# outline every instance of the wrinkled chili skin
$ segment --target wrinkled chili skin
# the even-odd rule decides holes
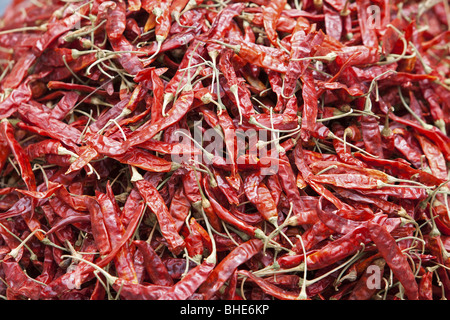
[[[374,223],[369,223],[368,228],[370,236],[377,246],[380,252],[392,270],[397,276],[404,287],[408,298],[412,300],[419,300],[418,286],[407,260],[396,244],[394,238],[388,233],[386,229],[379,225]]]
[[[240,245],[231,251],[216,267],[201,286],[199,291],[204,297],[207,300],[211,299],[212,297],[232,274],[238,266],[246,261],[256,254],[262,249],[263,243],[260,239],[253,239]]]
[[[138,189],[141,195],[151,209],[157,217],[162,233],[168,242],[170,246],[170,250],[177,254],[184,248],[185,244],[183,239],[176,230],[173,218],[170,214],[169,210],[165,204],[163,199],[157,190],[151,184],[144,180],[140,180],[136,182],[136,186]]]
[[[450,71],[446,46],[450,38],[447,2],[422,0],[410,2],[324,0],[237,0],[221,2],[198,0],[56,1],[13,0],[3,13],[0,34],[0,296],[7,300],[246,300],[396,300],[442,300],[450,298],[450,225],[448,200],[450,148]]]

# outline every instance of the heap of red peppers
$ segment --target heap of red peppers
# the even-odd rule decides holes
[[[146,299],[159,300],[445,300],[450,298],[450,213],[449,207],[450,119],[450,9],[447,1],[324,0],[13,0],[0,21],[0,294],[3,299],[64,300]],[[258,137],[255,143],[238,138],[249,131]],[[213,131],[215,140],[204,137]]]

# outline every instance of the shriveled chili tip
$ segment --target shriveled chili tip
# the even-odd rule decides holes
[[[449,249],[448,183],[450,96],[444,49],[449,39],[447,3],[404,2],[397,6],[383,2],[332,0],[297,1],[271,0],[234,1],[217,4],[200,0],[118,0],[110,1],[68,1],[40,4],[14,1],[4,12],[0,34],[0,225],[1,291],[5,299],[82,299],[165,300],[225,299],[408,300],[441,300],[450,298]],[[426,30],[419,26],[424,20],[432,22]],[[372,280],[380,280],[380,286],[370,286]]]

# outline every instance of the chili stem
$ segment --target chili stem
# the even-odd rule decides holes
[[[21,242],[17,247],[11,250],[8,254],[9,255],[15,259],[16,259],[18,255],[20,250],[37,232],[41,232],[45,234],[45,231],[41,229],[35,229],[23,240]]]
[[[400,99],[403,105],[408,112],[425,128],[429,130],[433,127],[433,126],[424,122],[409,106],[406,102],[403,96],[400,85],[399,87],[398,85],[398,90]]]
[[[8,34],[11,33],[31,31],[43,31],[43,32],[47,31],[47,24],[44,24],[40,26],[35,26],[25,27],[13,29],[8,30],[0,31],[0,35]]]

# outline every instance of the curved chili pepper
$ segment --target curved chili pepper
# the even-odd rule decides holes
[[[422,278],[419,284],[419,299],[422,300],[433,300],[432,285],[433,272],[426,272],[422,277]]]
[[[235,138],[236,134],[235,127],[231,118],[226,110],[222,110],[217,116],[219,121],[219,124],[224,134],[224,141],[227,149],[228,155],[227,159],[230,163],[232,167],[231,177],[228,179],[232,186],[238,191],[240,184],[240,179],[237,171],[236,160],[236,150],[237,146]]]
[[[114,196],[113,192],[109,183],[106,185],[106,194],[98,192],[96,192],[96,200],[100,207],[102,214],[102,220],[104,221],[104,225],[111,244],[111,248],[113,248],[119,244],[125,231],[125,229],[120,220],[120,210]],[[137,278],[130,255],[129,246],[123,246],[116,255],[115,260],[115,267],[120,278],[137,283]]]
[[[379,128],[379,124],[374,117],[366,116],[362,116],[360,121],[361,125],[361,130],[362,136],[367,152],[368,152],[380,158],[384,158],[383,148],[382,143],[381,132]]]
[[[243,275],[249,278],[253,282],[257,284],[264,292],[273,297],[280,300],[298,300],[299,293],[292,292],[282,289],[262,278],[256,276],[250,272],[246,270],[238,270],[239,274]]]
[[[148,275],[154,284],[158,285],[167,286],[172,286],[174,283],[167,270],[167,269],[158,255],[150,245],[149,243],[141,240],[137,240],[132,243],[137,246],[138,250],[142,253],[144,260],[145,268]]]
[[[122,35],[126,28],[126,5],[124,1],[115,1],[113,5],[108,6],[107,8],[108,20],[107,18],[105,29],[109,38],[112,39],[116,39]]]
[[[284,73],[287,71],[287,64],[285,60],[282,52],[278,52],[278,56],[273,52],[266,52],[263,47],[257,44],[247,43],[243,41],[239,40],[234,40],[233,44],[221,43],[225,46],[234,50],[237,55],[249,63],[256,65],[262,68],[269,69],[277,72]]]
[[[222,10],[215,16],[213,22],[212,20],[211,28],[206,32],[205,37],[209,39],[221,39],[230,31],[230,26],[233,22],[233,18],[241,14],[245,7],[245,4],[241,3],[233,3]]]
[[[385,171],[389,173],[393,176],[406,179],[410,179],[414,176],[420,182],[427,185],[439,185],[444,181],[422,170],[417,169],[413,168],[408,164],[398,160],[375,158],[356,152],[353,154],[358,158],[362,160],[369,165],[382,168]]]
[[[200,286],[199,291],[207,300],[211,299],[213,296],[228,279],[236,269],[236,268],[256,254],[263,248],[263,242],[258,239],[251,239],[235,248],[223,259],[222,259],[212,271],[202,285]]]
[[[47,139],[28,145],[24,150],[30,160],[31,160],[45,156],[47,154],[58,154],[58,148],[62,147],[62,145],[59,141],[51,139]]]
[[[322,197],[318,200],[317,209],[317,215],[322,222],[329,228],[339,233],[344,234],[348,233],[360,226],[364,225],[364,222],[346,219],[338,215],[336,211],[330,212],[326,209],[323,208]]]
[[[27,276],[22,269],[17,261],[15,261],[11,258],[7,258],[5,262],[5,259],[2,264],[5,275],[5,280],[7,281],[9,289],[8,293],[9,299],[22,299],[24,298],[32,300],[39,300],[41,292],[43,285],[34,281]]]
[[[184,91],[176,101],[171,109],[167,112],[167,117],[164,117],[152,124],[151,123],[147,123],[140,127],[140,129],[132,133],[127,139],[124,143],[123,148],[126,150],[133,146],[138,145],[152,138],[160,131],[174,123],[178,121],[186,114],[192,105],[194,96],[192,91]]]
[[[407,126],[409,126],[419,133],[425,136],[436,143],[442,151],[447,161],[449,161],[450,157],[450,141],[448,137],[442,134],[442,132],[434,126],[430,129],[422,127],[422,126],[414,121],[399,117],[389,112],[389,116],[392,120]]]
[[[302,95],[303,101],[303,109],[301,125],[301,136],[303,140],[307,140],[310,135],[315,129],[315,124],[318,112],[317,93],[315,88],[312,84],[312,76],[311,72],[307,70],[304,73],[302,77],[301,77],[303,85]]]
[[[185,244],[183,239],[178,232],[175,227],[174,219],[170,214],[169,210],[165,204],[163,199],[158,191],[152,184],[145,180],[142,179],[135,182],[136,186],[147,205],[156,216],[158,220],[160,229],[162,234],[167,241],[168,242],[169,250],[177,254],[184,248]]]
[[[364,44],[370,47],[378,47],[378,39],[377,37],[374,29],[369,27],[368,24],[368,16],[367,16],[369,11],[367,9],[370,4],[368,1],[363,0],[359,0],[358,3],[358,18],[359,24],[361,28],[361,34],[362,40]]]
[[[431,171],[434,176],[440,179],[444,180],[448,178],[448,171],[446,166],[446,162],[442,152],[437,146],[428,139],[424,137],[419,135],[415,135],[416,139],[418,140],[427,159],[430,166]]]
[[[419,296],[418,285],[415,279],[415,277],[409,265],[408,261],[397,245],[395,240],[384,227],[376,223],[369,222],[367,225],[368,230],[370,234],[370,237],[385,260],[389,267],[397,278],[402,284],[409,299],[414,300],[418,300]]]
[[[210,252],[214,251],[213,250],[212,240],[206,229],[194,218],[192,218],[191,217],[189,226],[192,232],[197,234],[200,238],[202,242],[204,247]]]
[[[277,175],[281,186],[288,199],[293,206],[293,211],[296,215],[298,211],[302,211],[303,205],[298,188],[296,186],[296,178],[293,169],[289,163],[285,164],[283,163],[279,165],[278,175]],[[280,155],[281,159],[288,160],[285,154]]]
[[[316,270],[331,265],[336,262],[355,253],[361,249],[361,244],[369,243],[370,239],[368,230],[366,226],[359,226],[340,238],[326,245],[317,251],[307,256],[305,260],[308,270]]]
[[[146,151],[139,148],[130,148],[127,152],[120,155],[112,156],[113,159],[117,160],[122,163],[131,165],[145,170],[151,172],[168,172],[176,170],[180,166],[174,162],[170,162],[154,155],[151,153]]]
[[[400,199],[415,199],[419,200],[427,198],[427,192],[422,188],[417,188],[403,187],[400,185],[393,187],[383,187],[376,190],[375,189],[371,190],[364,190],[360,189],[360,192],[365,195],[376,196],[380,196],[384,195],[385,196],[387,195],[396,197]]]
[[[196,260],[201,258],[203,255],[204,249],[201,236],[200,235],[197,231],[198,230],[192,230],[192,227],[189,231],[188,229],[187,232],[183,234],[186,245],[186,249],[188,254],[192,259]]]
[[[91,223],[92,233],[94,237],[95,241],[98,246],[98,249],[102,255],[104,255],[110,252],[112,248],[112,245],[108,235],[108,232],[103,219],[101,207],[95,199],[96,198],[86,198],[86,204],[89,209]]]
[[[51,229],[46,232],[47,237],[51,233],[55,232],[68,225],[74,225],[78,223],[85,223],[90,222],[90,216],[88,215],[71,215],[61,219],[57,222],[54,223]]]
[[[267,187],[262,181],[264,177],[259,174],[261,173],[252,173],[245,178],[244,187],[245,192],[248,199],[253,203],[264,219],[270,222],[274,225],[278,224],[277,223],[278,217],[278,213],[276,204],[272,197],[271,193]]]
[[[253,107],[251,100],[251,96],[250,92],[246,86],[245,87],[243,81],[238,78],[231,62],[231,50],[225,50],[220,54],[219,65],[219,69],[223,74],[227,81],[227,87],[224,88],[229,98],[233,100],[239,110],[239,113],[247,120],[251,115],[255,113]]]
[[[11,123],[5,119],[0,120],[0,132],[2,136],[4,141],[7,143],[17,162],[19,166],[21,173],[22,177],[29,191],[36,191],[36,179],[32,170],[30,163],[24,150],[21,146],[17,141],[14,134],[15,130]]]
[[[263,7],[262,11],[263,17],[263,22],[266,33],[270,42],[276,47],[278,46],[278,41],[277,43],[278,35],[276,32],[278,20],[280,18],[281,14],[287,3],[287,0],[279,0],[275,1],[271,1],[268,5]]]
[[[323,6],[325,24],[326,28],[327,34],[337,40],[341,40],[342,32],[343,28],[341,18],[340,11],[336,10],[327,3],[326,2]]]
[[[417,147],[417,142],[413,140],[414,138],[410,133],[396,128],[396,129],[392,130],[392,136],[387,139],[393,138],[393,142],[394,146],[400,153],[404,154],[405,158],[409,160],[413,166],[420,169],[422,165],[421,160],[422,152],[418,146]]]
[[[379,187],[379,180],[370,176],[358,174],[351,174],[353,175],[345,174],[340,174],[336,175],[330,174],[323,174],[312,177],[311,180],[316,182],[326,184],[330,184],[341,187],[353,189],[375,189]]]
[[[55,139],[59,140],[63,143],[72,148],[77,149],[77,145],[80,141],[81,132],[77,129],[68,125],[65,123],[54,118],[48,113],[44,112],[39,108],[33,105],[27,104],[23,104],[19,110],[19,112],[23,120],[24,120],[35,125],[46,132],[46,135]]]
[[[353,190],[336,187],[332,188],[336,191],[339,196],[350,199],[356,201],[375,205],[377,207],[387,213],[394,214],[400,212],[402,209],[402,207],[396,203],[390,202],[380,198],[363,195]]]
[[[257,236],[261,237],[261,230],[254,226],[248,224],[235,216],[218,202],[213,195],[207,178],[203,178],[202,181],[205,194],[207,196],[212,208],[217,216],[222,220],[234,226],[249,235],[253,236]]]
[[[171,201],[169,209],[171,216],[174,218],[177,231],[180,231],[183,225],[185,224],[186,218],[189,214],[191,207],[191,202],[189,201],[183,188],[178,188],[175,192]],[[197,200],[201,202],[201,199]]]
[[[289,98],[293,95],[296,88],[296,82],[306,71],[306,69],[310,61],[306,60],[301,61],[302,58],[305,58],[312,54],[311,50],[315,45],[319,45],[323,39],[323,34],[311,31],[308,34],[302,19],[298,19],[296,26],[292,33],[291,42],[291,56],[286,74],[283,83],[283,97]],[[305,103],[305,97],[303,97],[304,101]]]
[[[197,266],[192,269],[185,275],[183,279],[179,281],[173,286],[165,293],[158,299],[163,300],[185,300],[193,295],[197,289],[201,286],[210,274],[215,266],[215,262],[205,259],[201,264]]]

